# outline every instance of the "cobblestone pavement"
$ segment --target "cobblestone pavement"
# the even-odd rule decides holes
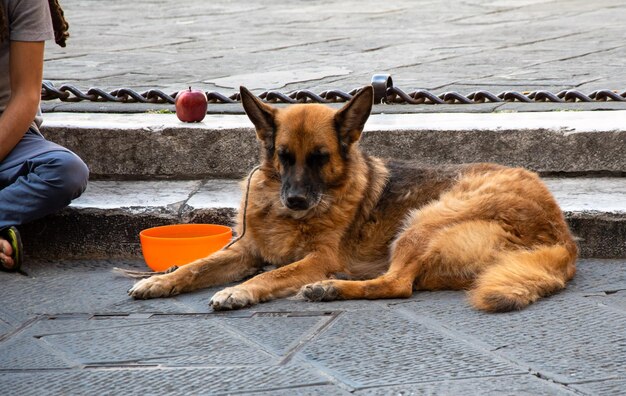
[[[64,0],[63,4],[71,27],[72,36],[65,50],[51,44],[47,48],[44,77],[56,83],[72,83],[82,88],[94,86],[109,89],[125,86],[137,89],[158,88],[174,92],[192,85],[200,89],[231,93],[242,84],[256,90],[277,89],[287,92],[297,88],[310,88],[317,92],[329,88],[348,90],[367,84],[375,72],[391,73],[397,86],[407,90],[426,88],[438,93],[453,90],[466,94],[476,89],[532,91],[538,88],[553,91],[576,88],[587,93],[599,88],[626,90],[626,74],[622,71],[626,43],[626,1],[602,0],[507,0],[423,1],[399,0],[387,2],[371,0],[312,1],[262,0],[251,1],[203,0],[176,1],[146,0],[119,2],[84,0]]]
[[[144,268],[140,261],[72,261],[28,263],[28,277],[0,272],[0,388],[14,395],[49,394],[192,394],[342,395],[416,394],[619,395],[626,389],[626,260],[580,260],[578,275],[564,292],[538,302],[524,311],[504,314],[484,314],[468,308],[462,292],[417,293],[409,300],[359,301],[316,303],[285,299],[234,312],[212,313],[206,303],[217,288],[166,299],[139,301],[131,300],[125,292],[133,281],[111,273],[111,267]]]

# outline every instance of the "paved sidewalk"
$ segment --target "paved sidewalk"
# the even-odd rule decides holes
[[[122,203],[109,198],[106,209],[95,209],[89,193],[62,213],[31,224],[24,234],[30,249],[44,243],[66,251],[59,261],[28,260],[27,277],[0,272],[0,393],[13,395],[90,394],[419,395],[622,395],[626,388],[626,260],[580,259],[578,273],[567,289],[520,312],[490,315],[471,310],[461,292],[418,293],[406,300],[313,303],[286,298],[235,312],[213,313],[206,304],[219,287],[169,299],[134,301],[125,294],[133,281],[113,274],[112,267],[146,269],[141,259],[70,260],[70,254],[88,246],[75,239],[69,248],[51,241],[74,232],[104,247],[104,257],[111,257],[111,244],[137,253],[137,231],[155,221],[222,221],[233,214],[237,194],[233,181],[206,178],[241,176],[249,166],[234,162],[244,158],[254,162],[257,149],[248,123],[243,116],[214,116],[201,125],[180,127],[173,115],[47,115],[46,134],[88,158],[95,175],[112,180],[96,181],[90,190],[120,195],[122,179],[148,179]],[[624,69],[626,0],[499,0],[429,1],[320,0],[188,1],[142,0],[121,2],[82,0],[62,0],[72,33],[67,49],[47,45],[44,78],[57,84],[70,83],[80,87],[161,89],[169,93],[189,87],[231,94],[242,84],[254,90],[351,89],[368,84],[373,73],[391,73],[395,85],[407,91],[424,88],[434,92],[487,90],[491,92],[578,89],[587,94],[596,89],[626,90]],[[622,255],[624,246],[624,184],[622,112],[588,113],[551,113],[555,119],[577,119],[576,125],[533,125],[543,114],[468,116],[480,129],[458,133],[457,126],[469,127],[467,115],[422,115],[403,118],[425,130],[405,131],[377,114],[368,125],[369,147],[388,156],[403,157],[403,149],[437,163],[481,155],[521,163],[549,173],[587,175],[585,179],[548,180],[568,215],[590,212],[589,219],[603,223],[602,233],[587,225],[588,218],[574,219],[592,243],[608,243]],[[376,113],[419,111],[452,112],[501,112],[546,110],[542,104],[487,104],[456,106],[376,106]],[[45,111],[117,112],[129,107],[117,104],[44,102]],[[566,109],[625,109],[626,102],[571,106]],[[240,105],[221,105],[215,112],[241,113]],[[140,127],[115,129],[117,116],[125,126],[136,117]],[[131,105],[143,112],[153,106]],[[215,167],[230,162],[238,167]],[[193,164],[194,157],[208,163]]]
[[[233,312],[213,314],[206,304],[217,288],[166,299],[134,301],[125,294],[133,281],[111,273],[111,267],[146,268],[139,261],[72,261],[28,263],[29,277],[0,273],[0,389],[11,395],[197,394],[312,395],[430,395],[623,395],[626,388],[626,260],[580,260],[578,274],[565,291],[541,301],[520,312],[501,314],[483,314],[468,307],[462,292],[416,293],[410,300],[356,301],[317,303],[284,299]]]
[[[154,88],[177,91],[191,85],[197,88],[231,93],[242,84],[256,90],[279,89],[285,92],[298,88],[310,88],[317,92],[329,88],[349,90],[369,83],[372,73],[389,72],[398,87],[408,90],[423,88],[441,92],[455,90],[465,94],[477,89],[529,91],[539,89],[554,91],[577,88],[588,94],[597,88],[626,90],[626,75],[623,71],[623,56],[626,46],[625,38],[626,2],[609,0],[509,0],[423,1],[399,0],[388,2],[372,0],[314,1],[257,0],[252,2],[217,0],[164,1],[144,0],[120,2],[68,0],[63,2],[71,28],[71,37],[65,50],[51,44],[47,47],[44,77],[56,83],[73,83],[84,89],[92,86],[113,89],[123,86],[137,89]]]

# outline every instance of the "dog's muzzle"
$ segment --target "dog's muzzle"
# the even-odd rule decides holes
[[[310,205],[306,197],[302,195],[291,195],[286,197],[284,201],[285,206],[291,210],[297,211],[301,211],[309,209]]]

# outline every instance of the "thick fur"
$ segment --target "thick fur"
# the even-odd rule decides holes
[[[279,267],[216,293],[210,303],[215,310],[234,309],[298,293],[312,301],[410,297],[414,290],[468,289],[470,303],[476,308],[491,312],[518,310],[562,288],[574,276],[577,249],[557,203],[536,174],[526,170],[491,164],[476,164],[436,167],[424,167],[414,163],[385,160],[369,156],[359,150],[358,141],[372,106],[373,90],[367,86],[339,111],[320,105],[296,105],[279,110],[260,101],[243,87],[241,92],[244,108],[255,126],[262,150],[262,167],[252,176],[246,219],[242,218],[245,207],[240,207],[236,230],[240,234],[245,220],[247,229],[244,237],[227,249],[184,266],[170,274],[154,276],[136,283],[128,292],[135,298],[163,297],[201,288],[237,281],[257,273],[264,265],[271,264]]]

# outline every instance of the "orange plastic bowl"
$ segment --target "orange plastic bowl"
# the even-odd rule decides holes
[[[140,232],[140,240],[143,254],[146,264],[155,271],[163,271],[175,265],[179,266],[187,264],[193,261],[207,256],[223,248],[232,239],[232,231],[229,227],[211,224],[179,224],[156,227],[147,229]]]

